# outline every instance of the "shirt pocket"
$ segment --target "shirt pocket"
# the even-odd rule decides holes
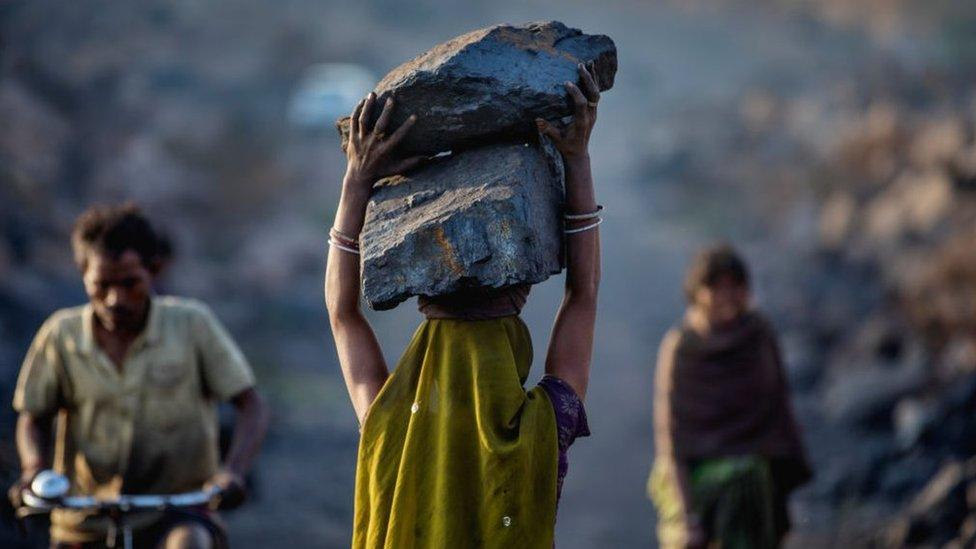
[[[197,407],[186,398],[184,394],[179,393],[169,396],[155,392],[149,392],[143,400],[143,407],[142,416],[146,426],[158,432],[164,432],[179,431],[194,419]]]
[[[165,393],[175,391],[183,387],[195,384],[192,376],[196,370],[195,358],[188,345],[167,344],[156,348],[145,355],[144,372],[142,376],[142,381],[148,391]]]
[[[151,386],[152,389],[166,391],[175,390],[187,381],[188,373],[190,369],[190,365],[183,360],[175,359],[155,361],[150,365],[147,374],[147,381]]]
[[[158,356],[148,364],[143,381],[142,395],[143,417],[149,427],[162,431],[178,430],[194,417],[197,403],[193,401],[201,399],[198,376],[194,363],[178,353],[166,353]]]

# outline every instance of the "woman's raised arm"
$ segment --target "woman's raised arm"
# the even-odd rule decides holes
[[[551,139],[562,155],[566,171],[566,199],[565,203],[567,268],[564,299],[554,322],[546,362],[546,373],[558,377],[571,385],[581,399],[585,397],[588,382],[594,335],[598,289],[600,278],[599,208],[595,200],[588,148],[589,138],[597,117],[599,90],[590,68],[579,65],[581,87],[567,81],[566,86],[574,105],[573,121],[564,128],[559,128],[541,119],[537,120],[538,129]]]
[[[371,404],[388,377],[388,371],[375,335],[360,307],[360,262],[358,252],[358,238],[364,223],[366,208],[374,184],[381,178],[407,171],[420,163],[424,157],[402,159],[395,157],[395,148],[417,120],[413,115],[389,136],[385,134],[394,106],[393,98],[388,99],[378,120],[373,128],[367,127],[377,98],[372,93],[359,103],[351,116],[349,141],[347,145],[347,168],[343,181],[341,194],[333,228],[330,232],[330,248],[325,278],[325,299],[340,364],[350,397],[358,419],[362,423]]]

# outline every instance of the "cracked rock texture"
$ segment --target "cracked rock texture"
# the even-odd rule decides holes
[[[403,154],[427,154],[470,147],[501,140],[513,142],[528,140],[535,132],[533,121],[537,116],[551,121],[570,115],[573,110],[564,86],[565,81],[578,82],[577,62],[594,62],[597,82],[601,90],[612,88],[617,67],[616,46],[606,35],[588,35],[554,20],[517,26],[499,25],[470,32],[439,45],[394,69],[377,84],[375,91],[379,100],[373,114],[374,122],[386,98],[392,94],[396,97],[397,105],[390,128],[398,127],[410,114],[418,114],[418,121],[402,144]],[[345,117],[337,123],[345,147],[349,118]]]
[[[561,270],[563,262],[561,231],[561,213],[564,173],[560,155],[545,141],[541,144],[494,144],[463,152],[408,176],[399,176],[382,181],[371,199],[361,240],[363,294],[370,306],[377,310],[389,309],[413,295],[441,295],[472,287],[502,287],[518,283],[538,283]]]

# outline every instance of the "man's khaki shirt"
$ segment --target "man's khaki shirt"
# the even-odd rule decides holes
[[[95,342],[93,308],[89,305],[58,311],[39,330],[22,367],[14,398],[15,410],[41,416],[59,415],[54,466],[71,480],[73,494],[107,497],[119,494],[162,494],[198,490],[217,471],[219,459],[217,405],[254,385],[254,377],[247,361],[224,328],[205,305],[196,301],[169,297],[153,297],[146,328],[130,347],[120,370]],[[81,513],[59,511],[52,516],[52,538],[56,541],[73,542],[105,539],[107,521]],[[150,516],[133,517],[134,524],[152,522]]]

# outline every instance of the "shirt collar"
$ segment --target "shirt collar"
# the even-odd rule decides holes
[[[154,298],[150,298],[149,310],[146,329],[144,331],[145,341],[146,345],[156,345],[161,339],[162,334],[160,308],[158,302]]]
[[[149,311],[146,326],[141,334],[136,338],[135,345],[149,346],[157,344],[161,339],[162,328],[158,304],[154,298],[150,298]],[[79,350],[86,355],[91,355],[97,346],[94,333],[94,309],[90,302],[85,305],[82,317],[82,331]]]
[[[82,331],[79,346],[79,351],[86,355],[91,355],[94,351],[95,347],[94,324],[94,310],[92,305],[89,303],[84,306],[82,317]]]

